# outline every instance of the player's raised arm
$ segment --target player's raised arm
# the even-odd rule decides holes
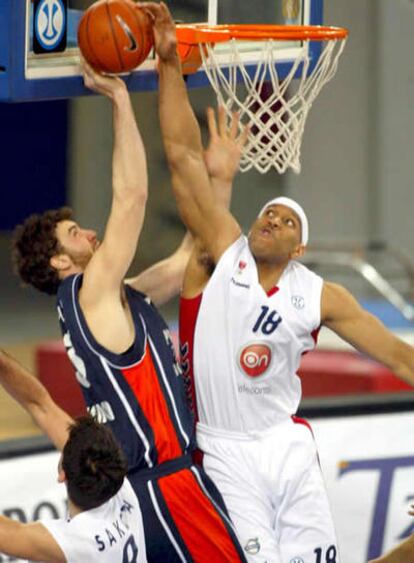
[[[324,282],[322,297],[322,323],[335,332],[342,338],[351,344],[357,349],[390,368],[395,374],[414,385],[414,348],[393,335],[377,318],[362,308],[351,294],[343,287],[334,283]]]
[[[57,449],[62,450],[66,442],[69,435],[69,426],[74,420],[55,403],[44,386],[27,370],[13,358],[0,348],[0,383],[4,388],[31,416],[35,422],[49,437]]]
[[[34,561],[38,561],[60,563],[66,563],[66,558],[61,548],[46,528],[42,524],[37,522],[29,523],[22,523],[0,515],[0,552],[19,559]]]
[[[174,253],[165,259],[158,262],[141,273],[134,277],[126,280],[129,285],[135,289],[149,296],[155,305],[159,306],[167,302],[178,294],[181,290],[185,271],[194,246],[192,235],[187,231],[181,243]]]
[[[206,111],[209,134],[209,140],[207,148],[204,152],[204,158],[216,201],[228,210],[230,206],[234,177],[238,171],[244,141],[247,139],[247,128],[241,138],[238,134],[239,115],[234,113],[229,125],[227,121],[225,110],[222,106],[219,106],[216,113],[211,106]],[[208,281],[214,267],[214,263],[201,240],[197,237],[187,268],[182,290],[183,297],[190,298],[200,294]]]
[[[200,129],[190,104],[185,84],[182,77],[180,63],[176,49],[177,43],[174,24],[171,15],[164,3],[157,4],[149,2],[141,4],[153,16],[155,45],[159,60],[159,107],[161,127],[164,144],[172,176],[173,187],[179,210],[184,222],[193,234],[201,239],[214,259],[217,260],[222,253],[240,234],[240,228],[234,218],[215,198],[204,159]]]
[[[167,258],[159,262],[133,278],[129,278],[126,282],[136,289],[148,295],[156,306],[160,306],[179,293],[185,282],[186,288],[185,293],[197,294],[208,278],[208,271],[205,266],[207,252],[203,243],[199,240],[194,244],[193,238],[188,231],[177,250]],[[247,137],[247,128],[242,136],[238,136],[239,115],[235,112],[228,126],[224,107],[219,107],[216,114],[213,108],[209,107],[206,112],[209,132],[209,142],[203,156],[216,201],[228,209],[230,204],[233,181],[238,169],[243,145]],[[187,266],[192,272],[190,284],[189,276],[184,276]]]
[[[87,63],[83,63],[85,85],[91,89],[108,97],[112,103],[113,113],[113,127],[114,137],[113,142],[112,183],[113,189],[111,210],[102,242],[93,255],[85,270],[81,294],[82,307],[87,308],[97,303],[102,304],[105,293],[119,295],[120,285],[130,265],[135,253],[144,218],[147,195],[147,168],[145,150],[136,122],[130,98],[125,84],[120,78],[101,75],[93,70]]]

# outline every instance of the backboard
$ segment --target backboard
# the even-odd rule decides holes
[[[84,88],[79,68],[79,53],[77,45],[77,27],[83,11],[69,8],[65,11],[66,0],[12,0],[1,0],[0,7],[0,101],[17,102],[66,98],[92,94]],[[170,0],[168,4],[176,21],[184,23],[208,23],[212,25],[228,23],[256,23],[317,25],[322,23],[323,0],[261,0],[257,2],[241,2],[237,0]],[[140,67],[125,78],[131,91],[146,91],[158,88],[154,53]],[[318,46],[311,42],[304,47],[300,41],[278,43],[278,60],[282,66],[295,58],[298,49],[306,48],[317,57]],[[254,42],[245,42],[243,56],[254,67],[259,46]],[[200,71],[188,77],[187,82],[189,87],[207,86],[208,82],[204,72]],[[66,37],[63,50],[53,53],[54,36],[58,40],[63,32]],[[224,66],[227,59],[226,46],[220,45],[220,57]],[[47,29],[45,41],[41,36],[42,26]],[[40,42],[43,52],[39,53],[35,46]]]

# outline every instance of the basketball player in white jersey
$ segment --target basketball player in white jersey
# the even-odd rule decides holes
[[[30,523],[21,523],[0,515],[0,552],[15,557],[34,561],[72,563],[86,562],[119,563],[146,562],[144,531],[140,507],[136,496],[129,482],[125,477],[127,469],[126,460],[110,429],[88,417],[82,417],[74,421],[55,403],[40,382],[0,348],[0,383],[29,413],[38,426],[47,434],[57,449],[62,451],[58,469],[58,481],[66,485],[68,496],[68,517],[64,519],[51,519]]]
[[[290,198],[276,198],[263,207],[246,238],[232,215],[215,198],[203,158],[200,131],[189,102],[176,51],[176,39],[173,21],[164,3],[144,3],[154,20],[155,43],[159,61],[160,89],[160,120],[176,198],[182,218],[192,233],[203,242],[216,268],[205,287],[199,287],[200,277],[187,278],[184,284],[183,297],[194,302],[191,312],[194,322],[193,342],[181,342],[193,347],[193,366],[199,420],[197,430],[198,443],[204,453],[204,466],[221,491],[248,557],[253,561],[293,563],[338,563],[339,557],[333,524],[312,434],[308,425],[294,416],[301,397],[300,381],[296,374],[302,354],[314,347],[316,331],[323,323],[360,350],[388,366],[399,376],[414,383],[414,350],[391,334],[377,319],[362,309],[348,291],[339,285],[327,282],[296,261],[303,255],[308,239],[308,221],[302,208]]]

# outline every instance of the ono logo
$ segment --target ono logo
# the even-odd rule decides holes
[[[239,355],[239,364],[242,370],[247,376],[255,378],[264,374],[270,365],[272,358],[272,351],[268,344],[257,342],[244,346]]]

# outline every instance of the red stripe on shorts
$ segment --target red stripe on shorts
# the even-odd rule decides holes
[[[137,400],[142,411],[152,430],[154,436],[155,446],[157,453],[157,462],[161,463],[170,459],[181,456],[183,453],[178,440],[175,428],[170,416],[169,408],[163,393],[151,355],[148,344],[147,344],[144,357],[138,365],[122,370],[123,375],[129,384]]]
[[[195,476],[191,470],[186,469],[158,479],[158,484],[173,520],[194,561],[198,563],[209,563],[218,562],[223,563],[240,561],[240,557],[228,532],[219,514],[212,503],[202,490]]]

